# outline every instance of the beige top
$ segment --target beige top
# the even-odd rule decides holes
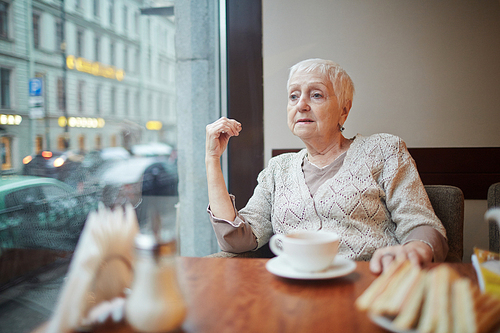
[[[255,249],[268,242],[273,233],[288,233],[298,229],[315,230],[323,229],[334,231],[341,235],[339,254],[347,258],[359,260],[368,260],[377,248],[420,240],[432,247],[435,261],[443,261],[448,251],[444,228],[434,213],[413,161],[401,139],[388,134],[379,134],[368,137],[356,136],[348,151],[327,167],[320,169],[308,162],[305,150],[295,154],[283,154],[272,159],[259,176],[259,183],[246,207],[238,212],[235,221],[225,221],[210,215],[221,249],[232,252],[242,252]]]

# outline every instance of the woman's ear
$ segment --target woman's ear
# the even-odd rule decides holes
[[[341,117],[344,119],[344,123],[349,113],[352,106],[352,102],[351,100],[347,100],[342,109]]]

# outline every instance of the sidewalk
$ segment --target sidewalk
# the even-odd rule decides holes
[[[58,296],[68,269],[69,263],[68,259],[62,258],[51,265],[49,270],[40,273],[29,280],[23,282],[0,293],[0,333],[21,333],[30,332],[49,319],[56,304]]]

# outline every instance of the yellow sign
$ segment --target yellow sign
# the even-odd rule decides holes
[[[62,116],[58,118],[58,125],[61,127],[65,127],[67,124],[69,127],[92,128],[103,128],[105,124],[105,123],[104,119],[100,118],[75,117],[71,117],[67,118],[63,116]]]
[[[22,121],[22,117],[19,115],[12,115],[0,114],[0,124],[3,125],[19,125]]]
[[[97,62],[91,62],[81,57],[77,58],[73,55],[69,55],[66,59],[66,64],[68,69],[75,69],[78,71],[87,73],[96,76],[100,76],[111,79],[115,79],[119,81],[122,81],[125,75],[124,69],[117,69],[116,67],[107,65]]]
[[[162,122],[158,121],[148,121],[146,124],[146,128],[149,130],[160,130],[162,127]]]

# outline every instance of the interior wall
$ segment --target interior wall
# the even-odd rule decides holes
[[[359,133],[366,135],[381,132],[396,134],[403,138],[409,147],[500,147],[500,60],[500,0],[475,1],[457,0],[380,0],[374,1],[330,0],[314,0],[308,1],[290,0],[286,2],[263,0],[264,132],[265,164],[270,159],[272,149],[304,147],[302,142],[290,133],[286,124],[286,83],[289,67],[301,60],[316,57],[331,59],[341,64],[353,79],[356,91],[350,115],[345,125],[347,138]],[[487,228],[483,221],[485,203],[466,203],[466,232],[472,231],[474,235],[466,235],[464,260],[469,261],[468,248],[471,242],[488,243],[482,235]]]

